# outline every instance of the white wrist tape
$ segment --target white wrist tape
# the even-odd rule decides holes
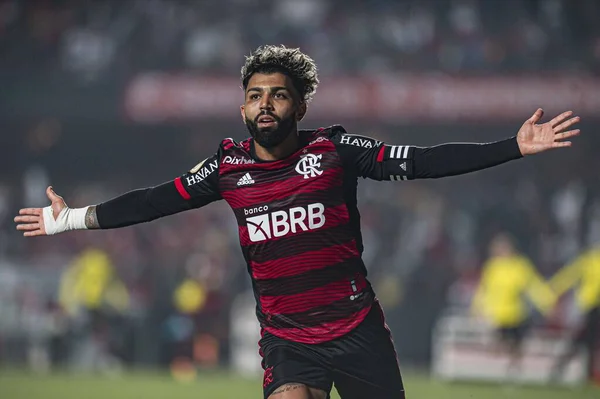
[[[73,230],[82,230],[87,229],[85,222],[85,216],[89,207],[71,209],[67,207],[68,208],[63,209],[55,220],[51,206],[43,208],[43,217],[45,230],[47,235],[52,235]]]

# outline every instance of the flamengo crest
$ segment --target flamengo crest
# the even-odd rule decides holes
[[[299,174],[303,175],[306,180],[311,177],[315,177],[322,174],[324,171],[317,169],[322,167],[320,161],[322,157],[322,154],[316,155],[312,154],[308,154],[303,156],[297,164],[295,169]]]

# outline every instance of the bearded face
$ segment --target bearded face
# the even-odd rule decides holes
[[[242,116],[249,132],[257,144],[265,148],[272,148],[282,144],[291,133],[296,131],[298,121],[305,112],[305,106],[300,100],[300,96],[294,87],[291,79],[286,74],[278,72],[271,73],[256,73],[252,75],[247,84],[244,104],[241,108]]]
[[[271,113],[266,112],[259,115],[252,121],[246,116],[245,123],[250,134],[259,145],[265,148],[272,148],[282,143],[295,128],[295,119],[293,115],[282,119]]]

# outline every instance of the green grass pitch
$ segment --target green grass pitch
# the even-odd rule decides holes
[[[205,399],[262,398],[260,379],[246,379],[221,373],[212,373],[202,374],[192,382],[175,382],[168,374],[150,373],[138,373],[115,377],[105,377],[101,376],[56,374],[42,376],[0,369],[0,398],[5,399]],[[422,375],[408,373],[404,376],[408,399],[428,399],[433,398],[456,399],[550,399],[559,398],[588,399],[600,399],[600,388],[588,387],[571,390],[562,388],[506,387],[497,385],[444,383],[434,381]],[[331,398],[340,399],[335,391]]]

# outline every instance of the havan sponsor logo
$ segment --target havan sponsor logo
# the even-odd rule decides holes
[[[365,148],[370,148],[379,147],[383,142],[364,137],[347,135],[342,135],[341,140],[341,144],[345,144],[352,145]]]
[[[215,160],[202,168],[197,172],[186,177],[187,185],[188,187],[198,183],[202,181],[209,175],[215,171],[218,167],[218,161]]]

